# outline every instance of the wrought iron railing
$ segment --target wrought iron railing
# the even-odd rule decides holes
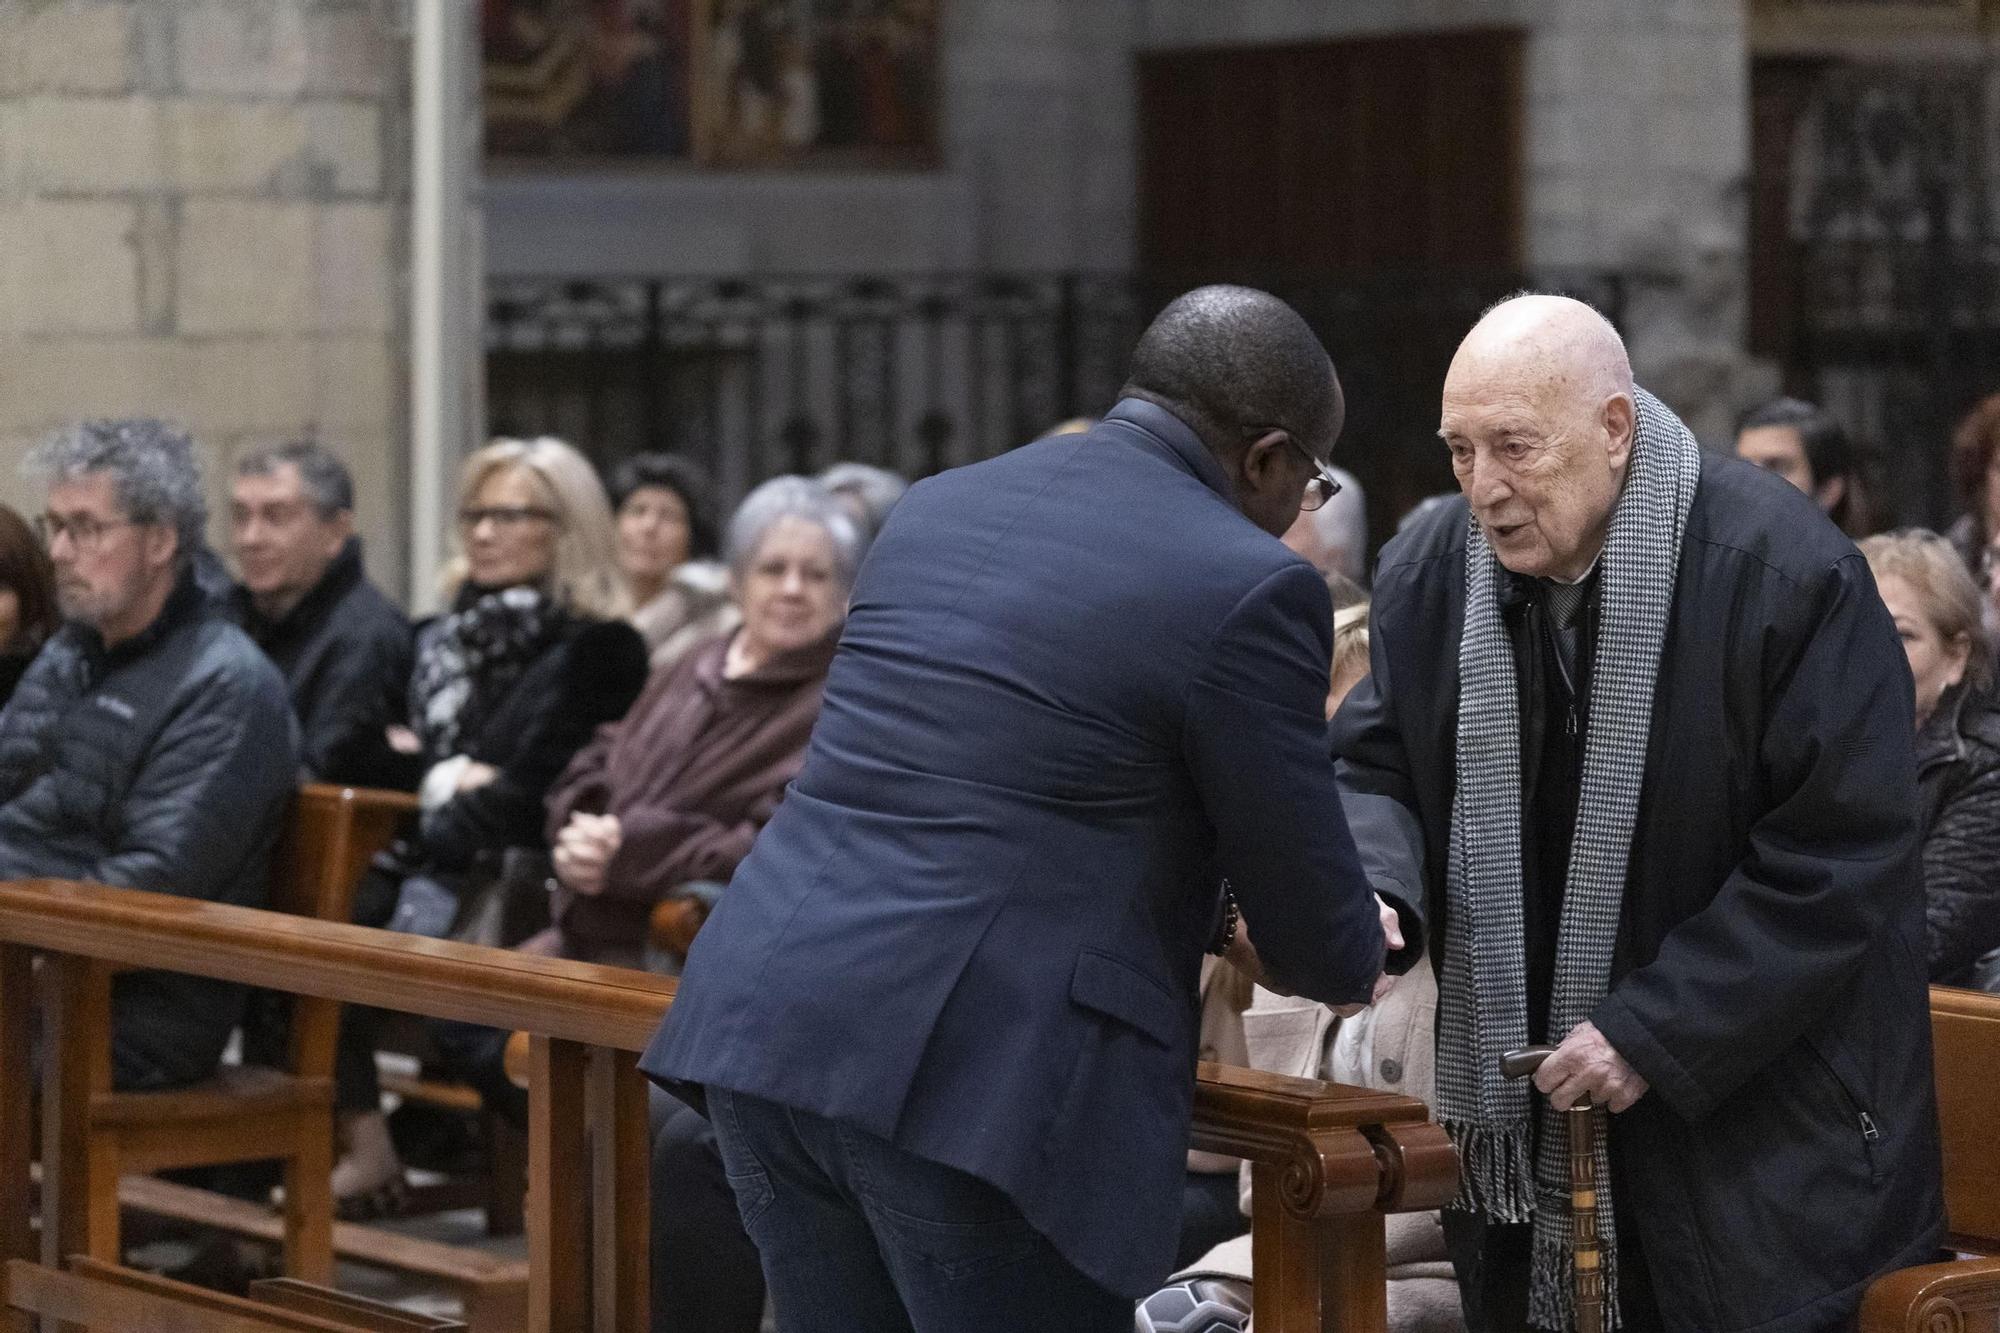
[[[1136,337],[1162,303],[1192,283],[1099,272],[1016,274],[500,279],[492,282],[487,330],[489,425],[496,434],[553,433],[574,441],[604,464],[641,448],[690,454],[708,464],[725,499],[780,471],[814,471],[843,458],[877,463],[916,477],[1004,451],[1071,416],[1100,414],[1116,399]],[[1421,447],[1435,431],[1438,393],[1452,350],[1485,305],[1524,285],[1573,292],[1621,320],[1630,280],[1604,272],[1524,273],[1480,270],[1281,278],[1235,275],[1284,294],[1318,330],[1340,369],[1351,410],[1339,458],[1368,484],[1378,532],[1414,500],[1451,484],[1439,450]]]

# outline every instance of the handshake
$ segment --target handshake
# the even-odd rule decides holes
[[[1239,920],[1235,935],[1224,955],[1225,961],[1256,983],[1273,992],[1287,995],[1292,994],[1265,969],[1252,942],[1247,922]],[[1401,950],[1405,944],[1398,912],[1378,895],[1374,895],[1387,952]],[[1396,978],[1385,971],[1376,979],[1370,1003],[1379,1002],[1394,986]],[[1333,1006],[1333,1011],[1341,1017],[1348,1017],[1368,1006],[1362,1004]]]

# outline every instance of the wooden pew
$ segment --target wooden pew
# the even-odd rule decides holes
[[[1936,1086],[1942,1135],[1949,1248],[1986,1257],[1914,1267],[1885,1277],[1872,1284],[1861,1311],[1860,1333],[2000,1333],[2000,1211],[2000,1133],[1995,1130],[1996,1096],[2000,1096],[2000,996],[1946,987],[1931,988]]]
[[[638,1332],[647,1326],[648,1144],[645,1085],[635,1065],[675,992],[669,978],[210,903],[58,881],[0,883],[0,1319],[71,1276],[66,1259],[89,1250],[87,1054],[61,1038],[75,1029],[76,992],[58,985],[43,1083],[44,1197],[40,1239],[32,1226],[28,1001],[32,959],[65,976],[97,963],[164,968],[321,998],[530,1032],[529,1328],[537,1333]],[[1384,1210],[1432,1208],[1456,1186],[1456,1163],[1444,1138],[1415,1100],[1269,1075],[1204,1067],[1196,1101],[1195,1145],[1248,1157],[1259,1177],[1256,1232],[1259,1333],[1382,1333],[1385,1321],[1381,1231]],[[101,1317],[102,1327],[210,1328],[180,1315],[181,1324],[135,1325]]]
[[[121,1175],[274,1159],[283,1163],[286,1204],[282,1237],[285,1273],[323,1283],[332,1277],[330,1172],[332,1167],[333,1070],[340,1005],[325,999],[299,998],[291,1005],[287,1067],[226,1066],[213,1078],[189,1087],[157,1092],[114,1091],[110,1085],[110,965],[51,969],[49,985],[69,988],[70,1040],[86,1049],[90,1109],[86,1153],[92,1224],[89,1254],[113,1264],[119,1259],[118,1191]],[[417,803],[407,794],[310,783],[300,790],[272,862],[270,904],[277,911],[324,921],[348,921],[357,880]]]

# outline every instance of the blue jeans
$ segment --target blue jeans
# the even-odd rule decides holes
[[[710,1087],[708,1106],[727,1175],[746,1229],[757,1247],[783,1333],[1130,1333],[1134,1303],[1092,1282],[1068,1263],[999,1189],[972,1176],[911,1154],[862,1130],[741,1093]]]

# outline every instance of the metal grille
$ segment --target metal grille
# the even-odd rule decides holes
[[[1863,438],[1878,443],[1887,463],[1876,483],[1888,491],[1877,508],[1904,521],[1940,525],[1950,519],[1951,499],[1945,473],[1947,440],[1954,423],[1982,394],[2000,386],[2000,232],[1991,187],[2000,158],[2000,99],[1985,68],[1959,67],[1836,67],[1825,72],[1807,103],[1794,138],[1790,221],[1801,304],[1791,374]]]
[[[580,445],[602,465],[644,448],[684,453],[708,464],[727,500],[780,471],[815,471],[844,458],[876,463],[915,477],[1005,451],[1071,416],[1101,414],[1114,402],[1138,334],[1167,299],[1196,283],[1107,273],[495,280],[487,329],[489,423],[496,434],[557,434]],[[1415,500],[1453,485],[1435,436],[1441,382],[1456,344],[1488,303],[1527,285],[1581,296],[1621,321],[1629,282],[1617,274],[1428,271],[1307,278],[1230,274],[1285,296],[1317,330],[1340,370],[1350,408],[1337,458],[1367,486],[1377,541]]]

